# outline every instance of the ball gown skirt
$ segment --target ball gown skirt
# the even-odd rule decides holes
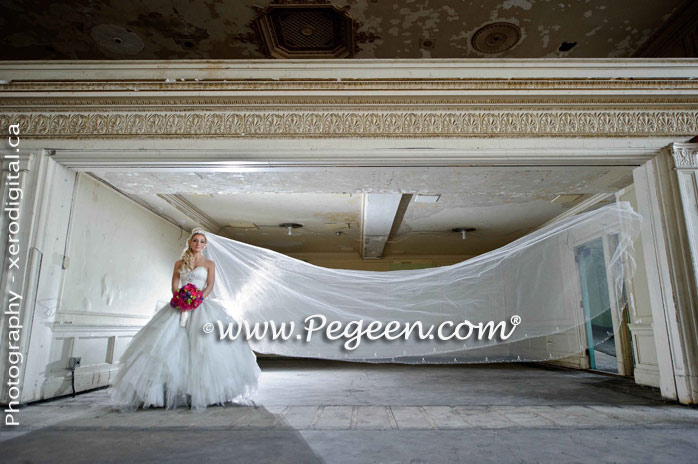
[[[246,341],[241,338],[234,340],[218,340],[216,333],[205,334],[201,328],[208,322],[215,324],[218,319],[225,325],[233,320],[221,303],[215,300],[205,299],[202,303],[190,313],[189,319],[184,327],[180,325],[180,311],[168,304],[160,308],[150,321],[137,332],[120,359],[120,367],[108,392],[115,409],[130,410],[152,406],[171,408],[186,406],[196,410],[204,410],[209,404],[224,404],[229,401],[240,404],[253,404],[249,398],[256,391],[258,377],[261,371],[256,362],[256,357]],[[198,267],[191,271],[180,274],[180,284],[193,283],[199,288],[204,288],[207,272],[206,268]]]

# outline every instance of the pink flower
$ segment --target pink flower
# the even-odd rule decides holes
[[[203,300],[202,291],[197,288],[194,284],[190,283],[180,288],[177,294],[172,297],[170,304],[172,307],[180,309],[182,311],[190,311],[198,307]]]

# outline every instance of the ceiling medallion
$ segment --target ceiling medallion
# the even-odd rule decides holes
[[[268,58],[294,58],[298,59],[319,58],[327,59],[352,57],[360,50],[357,43],[372,42],[380,37],[372,33],[358,33],[360,24],[353,19],[349,13],[349,6],[339,7],[332,4],[327,0],[274,0],[265,8],[254,6],[258,16],[250,23],[257,36],[256,42]],[[249,36],[242,36],[237,39],[243,42],[253,42]]]
[[[521,32],[518,26],[514,24],[505,22],[497,22],[483,26],[474,33],[471,40],[472,47],[477,51],[487,54],[497,54],[508,50],[515,46],[519,41],[521,37]]]

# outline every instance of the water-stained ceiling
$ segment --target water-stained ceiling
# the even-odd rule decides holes
[[[334,50],[335,56],[347,58],[467,58],[493,57],[516,58],[566,57],[579,58],[630,57],[666,22],[686,0],[588,0],[572,1],[550,0],[408,0],[391,2],[380,0],[235,0],[174,0],[105,0],[1,0],[0,33],[0,60],[84,59],[247,59],[296,57],[293,52],[300,51],[299,58],[332,57],[325,52]],[[310,9],[294,16],[284,12],[273,17],[270,8],[285,4],[296,9],[300,3],[308,3]],[[278,50],[274,55],[263,42],[265,38],[276,42]],[[324,13],[312,9],[312,5],[325,7]],[[345,17],[349,17],[355,26],[347,28]],[[343,48],[342,40],[354,41]]]
[[[365,195],[396,195],[404,201],[386,231],[385,256],[408,255],[452,255],[473,256],[499,247],[526,234],[595,195],[611,194],[632,183],[632,166],[521,167],[451,167],[327,167],[235,172],[128,172],[110,171],[93,174],[163,216],[187,229],[200,225],[234,239],[284,253],[352,253],[358,256],[367,220]],[[293,229],[290,237],[283,223],[301,224],[303,228]],[[476,229],[464,239],[454,228]],[[419,202],[418,194],[430,196],[434,202]]]

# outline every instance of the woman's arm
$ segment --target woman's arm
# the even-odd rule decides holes
[[[210,293],[212,292],[215,280],[215,264],[213,261],[209,261],[208,272],[206,286],[202,293],[203,298],[207,298]]]
[[[182,263],[182,260],[178,260],[175,264],[172,279],[172,292],[173,294],[177,294],[179,290],[179,271],[181,267]]]

